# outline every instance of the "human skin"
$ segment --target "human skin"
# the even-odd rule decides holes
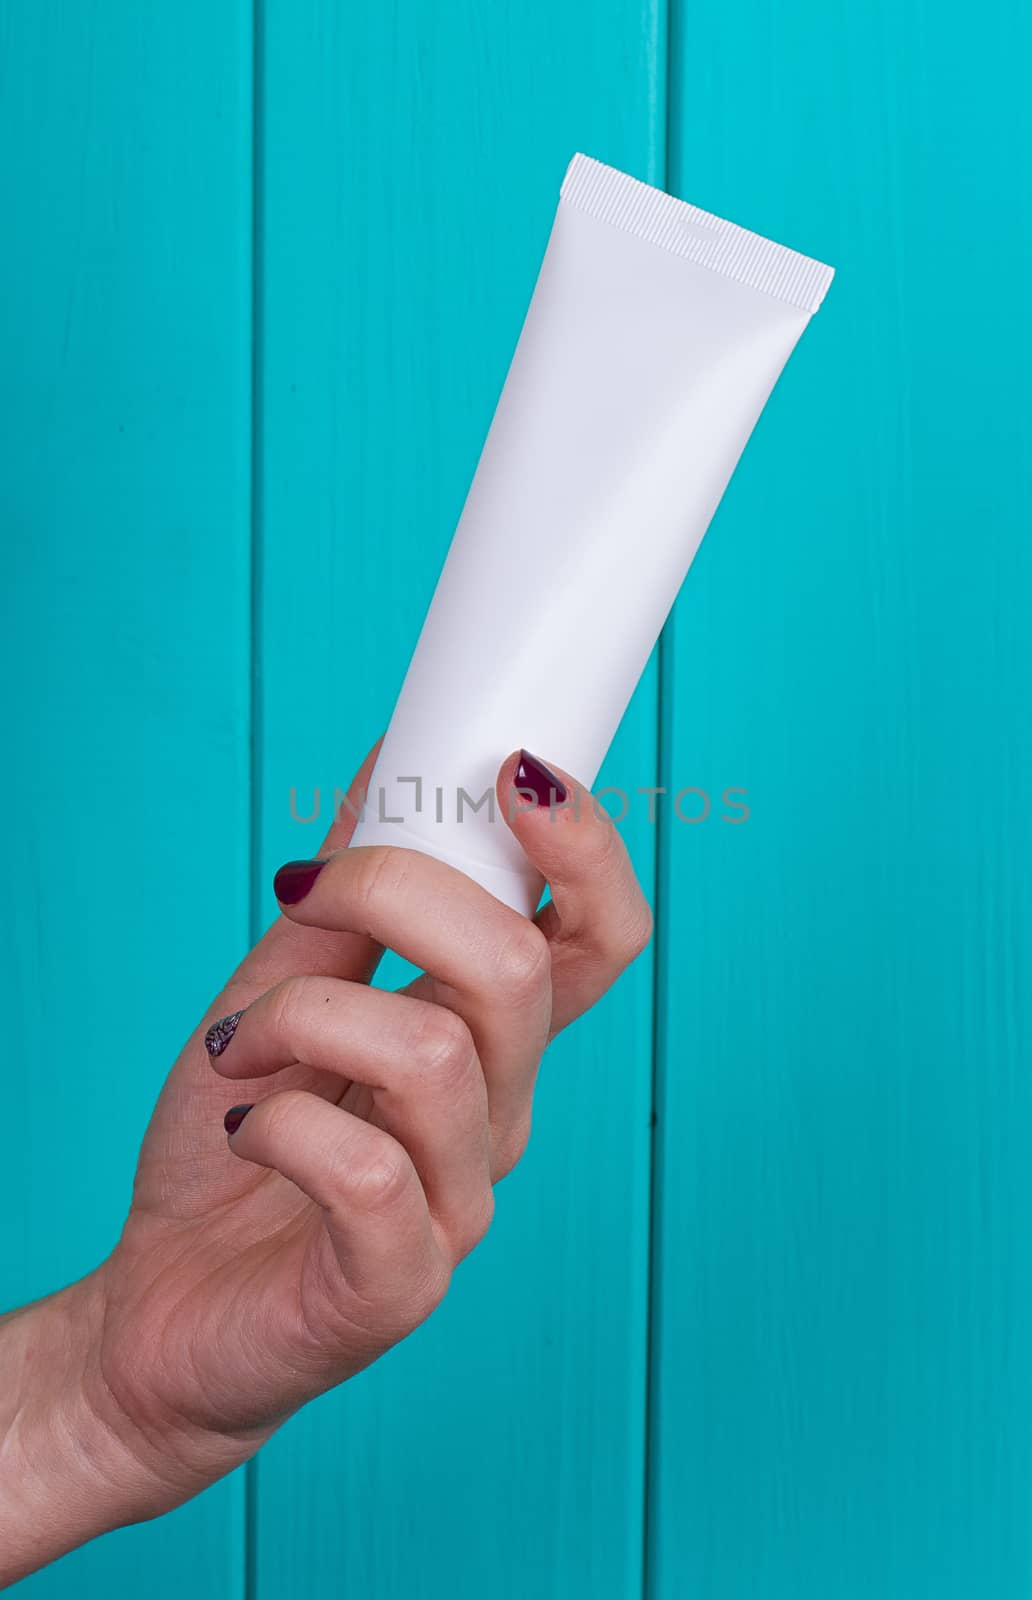
[[[537,1066],[549,1039],[595,1003],[649,940],[652,920],[618,833],[575,781],[516,753],[498,773],[498,809],[551,886],[552,899],[531,923],[450,867],[408,849],[345,849],[354,823],[345,807],[313,867],[277,876],[282,914],[233,975],[173,1065],[142,1143],[129,1216],[113,1253],[85,1279],[0,1320],[0,1583],[14,1581],[105,1530],[165,1513],[244,1461],[300,1406],[368,1365],[419,1325],[441,1301],[456,1265],[484,1237],[493,1213],[493,1186],[516,1165],[528,1141]],[[388,946],[423,970],[399,995],[368,987],[378,959]],[[351,790],[364,793],[374,753],[370,753]],[[553,779],[566,793],[567,805],[548,804]],[[205,1047],[206,1032],[223,1017],[229,1021]]]

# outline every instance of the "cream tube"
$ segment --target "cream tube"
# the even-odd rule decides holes
[[[511,906],[530,915],[544,887],[493,801],[497,767],[521,745],[591,785],[749,435],[790,353],[827,290],[833,270],[581,155],[569,167],[535,291],[464,509],[373,773],[353,845],[392,844],[421,850],[459,868]]]

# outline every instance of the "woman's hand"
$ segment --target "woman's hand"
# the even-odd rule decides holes
[[[416,852],[390,848],[346,850],[351,820],[336,823],[317,862],[291,864],[276,876],[283,914],[238,969],[171,1071],[142,1146],[130,1214],[115,1252],[89,1279],[0,1323],[0,1368],[14,1375],[14,1395],[0,1399],[0,1421],[8,1421],[0,1468],[8,1508],[0,1511],[0,1579],[17,1577],[100,1531],[167,1510],[249,1457],[283,1420],[311,1398],[362,1369],[424,1320],[445,1294],[452,1272],[490,1226],[494,1184],[516,1164],[527,1143],[537,1065],[548,1039],[596,1001],[649,939],[650,916],[617,831],[569,777],[558,779],[530,757],[512,756],[498,774],[499,808],[552,887],[552,902],[530,923],[455,870]],[[394,995],[367,986],[385,946],[424,969],[404,992]],[[512,801],[516,776],[520,794],[541,793],[546,804]],[[567,792],[559,810],[547,803],[550,786]],[[372,756],[354,782],[363,791]]]

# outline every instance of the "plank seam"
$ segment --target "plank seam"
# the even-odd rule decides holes
[[[249,821],[249,896],[248,917],[251,943],[256,942],[261,932],[263,709],[261,661],[263,574],[263,355],[264,281],[262,258],[264,170],[264,25],[263,0],[251,0],[251,109],[250,240],[251,341],[250,346],[250,586]],[[243,1544],[241,1584],[242,1600],[256,1600],[258,1585],[257,1560],[258,1516],[258,1461],[256,1456],[243,1465]]]
[[[657,1482],[655,1411],[657,1403],[660,1282],[658,1268],[660,1250],[662,1137],[660,1130],[665,1032],[663,1025],[666,978],[665,877],[668,863],[666,812],[658,809],[653,872],[654,941],[652,983],[652,1033],[647,1232],[647,1259],[641,1586],[642,1600],[658,1600],[655,1552],[656,1531],[655,1491]],[[663,169],[659,180],[669,189],[674,179],[674,139],[676,11],[677,0],[665,0],[662,29],[656,28],[666,56],[663,65],[663,102],[660,110],[658,134]],[[657,658],[656,741],[656,785],[664,787],[669,741],[667,715],[669,660],[675,618],[672,614],[659,638]]]

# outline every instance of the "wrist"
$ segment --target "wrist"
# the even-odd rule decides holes
[[[104,1314],[103,1267],[88,1277],[51,1296],[0,1319],[0,1366],[6,1377],[0,1400],[0,1586],[23,1576],[99,1534],[162,1511],[162,1485],[134,1447],[114,1407],[106,1403],[99,1378]]]

